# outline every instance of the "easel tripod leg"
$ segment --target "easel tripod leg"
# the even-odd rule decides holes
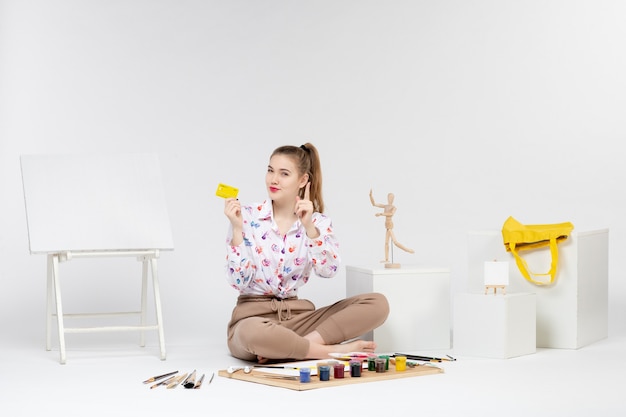
[[[49,351],[51,350],[51,333],[53,312],[54,296],[53,269],[53,255],[47,255],[47,273],[46,296],[46,350]]]
[[[163,323],[162,319],[160,291],[158,279],[157,261],[156,258],[151,258],[150,261],[152,273],[153,286],[155,305],[156,318],[157,322],[159,338],[160,350],[161,356],[161,360],[166,360],[166,354],[164,338]]]
[[[142,328],[146,325],[147,305],[147,290],[148,268],[148,260],[146,256],[141,259],[142,263],[142,278],[141,301],[141,307],[140,324]],[[145,348],[145,331],[141,329],[140,336],[140,346]]]
[[[65,332],[64,326],[62,305],[61,296],[59,274],[59,259],[58,255],[52,255],[52,279],[54,287],[55,301],[56,306],[57,322],[59,342],[60,360],[61,365],[66,363],[65,340],[64,336]]]

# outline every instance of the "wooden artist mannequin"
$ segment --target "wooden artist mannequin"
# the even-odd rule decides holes
[[[385,259],[380,262],[385,263],[385,268],[397,268],[401,265],[393,263],[393,253],[391,261],[389,259],[389,255],[390,243],[393,243],[397,247],[409,253],[414,253],[414,250],[408,248],[398,242],[395,237],[393,230],[393,216],[396,212],[396,208],[393,204],[394,198],[394,193],[389,193],[387,197],[387,204],[379,204],[375,202],[372,191],[371,189],[369,195],[372,206],[384,209],[382,213],[375,213],[376,217],[382,216],[386,217],[385,222],[386,233],[385,240]]]

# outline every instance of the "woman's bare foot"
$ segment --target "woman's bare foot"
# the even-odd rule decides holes
[[[338,349],[334,351],[338,353],[361,352],[374,352],[376,348],[376,344],[372,341],[360,340],[354,340],[354,341],[337,345],[334,346]]]
[[[314,332],[306,336],[310,343],[307,359],[328,359],[331,353],[369,352],[374,352],[376,348],[375,342],[358,339],[350,342],[332,345],[325,344],[319,333]]]

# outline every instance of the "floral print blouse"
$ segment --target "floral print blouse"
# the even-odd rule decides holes
[[[321,234],[316,238],[311,240],[298,219],[285,235],[281,235],[273,218],[272,203],[270,199],[262,203],[251,205],[242,205],[243,229],[243,242],[238,246],[229,245],[232,239],[232,226],[229,226],[226,242],[227,248],[227,262],[226,271],[228,283],[242,295],[272,295],[281,299],[296,296],[298,288],[307,283],[312,270],[316,275],[325,278],[332,278],[337,272],[340,262],[338,251],[339,246],[333,231],[331,219],[320,213],[313,213],[313,222]]]

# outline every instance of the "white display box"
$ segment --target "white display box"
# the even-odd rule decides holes
[[[400,269],[381,267],[369,268],[346,266],[346,288],[348,296],[372,292],[380,292],[386,296],[390,305],[390,313],[385,323],[364,337],[368,340],[375,340],[379,352],[392,352],[440,349],[449,349],[451,336],[450,273],[449,268],[435,268],[403,265]]]
[[[468,236],[468,292],[483,291],[483,266],[485,261],[499,260],[508,261],[510,266],[510,277],[507,292],[529,292],[537,294],[537,347],[576,349],[608,337],[608,228],[590,231],[573,231],[570,237],[558,245],[559,257],[556,279],[552,285],[539,286],[527,281],[520,272],[512,254],[505,251],[501,231],[470,232]],[[531,271],[544,273],[548,271],[551,259],[549,248],[522,252],[522,256],[526,260]]]
[[[460,293],[455,295],[453,307],[453,350],[456,356],[472,356],[503,359],[536,353],[536,295],[531,293],[499,294],[469,293]]]

